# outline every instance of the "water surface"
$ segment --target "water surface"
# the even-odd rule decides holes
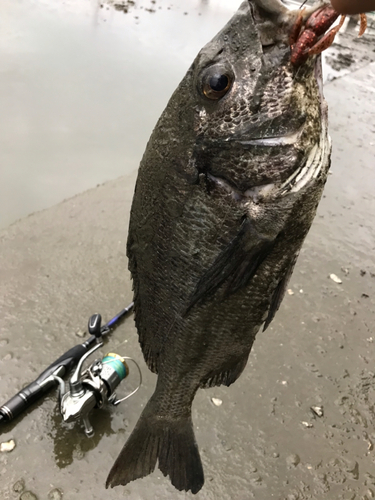
[[[151,131],[171,94],[185,73],[199,49],[212,38],[231,16],[241,2],[231,0],[180,0],[173,2],[166,0],[140,0],[128,5],[128,13],[94,0],[67,1],[51,0],[2,0],[0,8],[1,19],[0,36],[0,228],[35,211],[45,208],[105,181],[116,178],[137,168]]]

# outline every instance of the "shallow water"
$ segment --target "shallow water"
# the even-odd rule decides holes
[[[0,38],[0,229],[29,214],[48,207],[103,182],[128,174],[137,168],[151,132],[166,103],[198,52],[225,24],[242,0],[108,0],[109,4],[96,0],[30,0],[1,0],[0,11],[2,21]],[[327,78],[337,77],[341,73],[325,65],[325,74]]]
[[[225,24],[240,3],[232,0],[177,0],[158,0],[154,3],[149,0],[139,0],[125,12],[93,0],[70,1],[46,0],[2,0],[0,10],[2,25],[0,32],[0,186],[0,228],[28,214],[47,207],[105,181],[127,174],[136,169],[151,131],[171,94],[185,73],[199,49]]]

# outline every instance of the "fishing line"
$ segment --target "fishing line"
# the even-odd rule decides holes
[[[131,361],[134,363],[138,370],[139,376],[139,381],[138,386],[134,390],[124,397],[116,401],[113,403],[115,407],[116,406],[122,402],[129,398],[133,395],[138,391],[142,384],[142,375],[140,367],[136,361],[132,358],[127,356],[121,356],[122,358],[126,360]],[[112,361],[103,361],[102,363],[103,365],[112,363]]]

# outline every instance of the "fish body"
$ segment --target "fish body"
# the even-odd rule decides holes
[[[330,160],[330,144],[327,132],[327,111],[321,88],[320,64],[312,59],[297,69],[291,66],[288,33],[296,16],[276,0],[246,0],[230,21],[199,54],[171,98],[153,132],[140,165],[131,212],[127,249],[134,286],[135,318],[141,348],[149,368],[158,375],[156,389],[109,474],[107,486],[123,484],[151,473],[157,465],[178,490],[199,491],[205,479],[191,420],[191,406],[198,388],[232,384],[245,368],[254,339],[261,326],[267,327],[279,307],[302,244],[313,220],[327,176]]]

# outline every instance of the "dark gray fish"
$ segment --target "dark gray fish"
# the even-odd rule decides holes
[[[107,486],[122,485],[152,473],[156,464],[178,490],[199,491],[204,484],[204,474],[192,426],[191,406],[198,388],[232,384],[244,369],[256,334],[262,325],[268,326],[279,307],[302,244],[313,220],[327,176],[330,160],[330,144],[327,132],[327,109],[322,93],[320,61],[312,58],[295,70],[290,63],[289,32],[298,12],[290,12],[279,0],[246,0],[222,31],[202,49],[166,107],[152,135],[141,163],[132,206],[128,242],[129,265],[134,282],[135,318],[142,350],[149,368],[158,375],[156,389],[108,476]]]

